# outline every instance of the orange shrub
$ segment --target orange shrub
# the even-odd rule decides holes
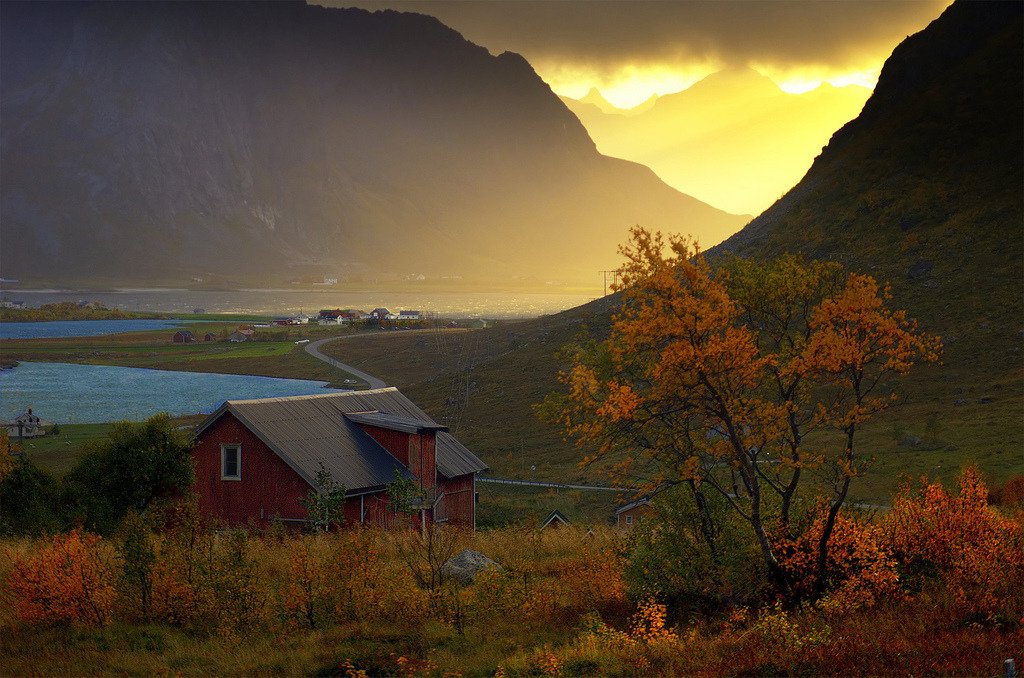
[[[341,621],[383,618],[392,621],[414,624],[421,622],[427,616],[428,602],[427,593],[419,589],[407,568],[394,552],[385,552],[386,542],[379,532],[369,529],[352,529],[335,534],[328,565],[328,575],[332,583],[335,611]]]
[[[1007,518],[988,505],[988,491],[976,468],[966,468],[959,478],[960,492],[958,496],[948,494],[939,481],[930,484],[923,478],[919,495],[906,494],[896,497],[883,523],[888,541],[911,581],[938,576],[950,590],[959,606],[968,613],[992,617],[1002,612],[1020,618],[1022,611],[1020,593],[1024,580],[1024,532],[1020,523]]]
[[[32,556],[24,560],[17,558],[8,579],[8,588],[14,597],[18,617],[23,621],[34,624],[73,624],[87,626],[101,626],[110,622],[116,595],[114,584],[116,577],[113,549],[97,535],[85,533],[76,530],[68,534],[55,536]]]
[[[323,563],[318,554],[311,546],[309,537],[293,541],[291,547],[287,575],[280,591],[283,606],[288,618],[289,625],[294,628],[301,624],[316,629],[318,612],[327,605],[327,601],[333,590],[328,581]]]
[[[895,561],[886,545],[883,531],[878,525],[856,519],[840,513],[837,517],[830,539],[826,573],[828,585],[824,608],[831,612],[872,606],[881,598],[895,594],[898,590],[899,580]],[[823,532],[825,507],[817,512],[818,517],[794,540],[779,541],[780,562],[790,574],[798,594],[805,596],[814,591],[819,541]]]

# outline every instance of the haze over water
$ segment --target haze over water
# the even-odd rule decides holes
[[[555,313],[589,302],[596,297],[592,294],[497,292],[390,292],[318,290],[255,289],[233,291],[195,291],[183,289],[124,289],[99,291],[69,290],[9,290],[6,295],[34,307],[64,301],[94,301],[115,309],[169,313],[189,313],[199,308],[209,313],[251,313],[281,315],[302,312],[312,315],[325,308],[354,308],[366,311],[383,306],[395,312],[403,309],[452,318],[526,318]]]

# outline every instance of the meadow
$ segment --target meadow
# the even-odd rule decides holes
[[[655,565],[637,549],[655,532],[640,525],[631,532],[572,526],[542,531],[528,526],[465,532],[442,528],[426,533],[356,529],[301,535],[276,528],[264,533],[214,530],[186,503],[129,515],[112,535],[101,537],[78,531],[42,538],[7,539],[0,546],[0,673],[7,675],[430,675],[434,676],[747,675],[893,675],[996,675],[1007,657],[1021,661],[1024,557],[1021,508],[992,508],[968,473],[959,491],[934,485],[898,498],[899,510],[886,518],[849,517],[839,541],[852,545],[834,558],[827,598],[783,608],[769,592],[741,588],[717,592],[721,606],[698,611],[687,596],[653,595],[641,564]],[[472,581],[460,581],[441,564],[466,547],[480,551],[500,564],[480,570]]]

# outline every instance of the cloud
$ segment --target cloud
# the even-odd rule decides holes
[[[868,62],[881,62],[904,37],[923,28],[949,4],[949,0],[885,1],[800,0],[796,1],[717,0],[704,2],[632,1],[611,0],[584,2],[531,0],[460,2],[448,0],[329,0],[323,4],[418,12],[433,15],[465,36],[495,52],[509,50],[521,53],[532,62],[565,63],[599,72],[614,72],[626,64],[654,64],[682,68],[698,63],[716,62],[722,65],[765,64],[777,69],[793,69],[809,66],[828,67],[834,70],[862,70]]]

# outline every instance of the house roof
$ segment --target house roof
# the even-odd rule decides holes
[[[346,418],[356,423],[376,426],[382,428],[409,433],[420,433],[428,431],[438,432],[447,431],[447,427],[410,417],[395,415],[378,411],[371,412],[345,413]]]
[[[570,521],[557,509],[551,511],[541,524],[540,529],[546,528],[549,524],[558,523],[569,525]]]
[[[194,437],[198,438],[226,412],[230,412],[274,451],[312,486],[317,487],[316,476],[321,464],[350,493],[379,489],[394,481],[396,468],[403,478],[412,478],[411,473],[356,424],[361,423],[409,432],[428,430],[436,432],[437,471],[447,478],[485,470],[487,466],[394,387],[380,389],[267,399],[227,401],[200,426]]]
[[[624,512],[628,511],[641,506],[650,504],[653,494],[649,494],[623,505],[616,509],[615,514],[617,516]]]

